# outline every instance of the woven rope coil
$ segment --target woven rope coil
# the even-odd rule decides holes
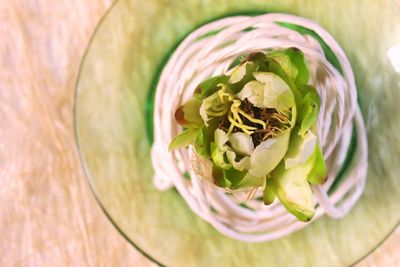
[[[238,16],[225,18],[205,25],[192,32],[180,45],[173,54],[162,72],[156,92],[154,116],[154,143],[152,149],[152,161],[155,173],[154,178],[155,185],[160,191],[175,187],[193,211],[216,228],[220,232],[235,239],[247,242],[262,242],[280,238],[304,227],[308,224],[299,221],[285,210],[278,200],[266,207],[258,198],[262,193],[262,188],[252,192],[253,198],[244,200],[239,196],[245,192],[232,193],[217,187],[201,178],[201,172],[207,172],[207,164],[201,164],[201,159],[189,148],[170,152],[167,147],[171,141],[181,130],[174,117],[175,110],[190,97],[198,84],[209,77],[229,72],[228,68],[236,58],[254,52],[295,47],[303,51],[310,67],[311,77],[309,83],[316,87],[321,100],[321,104],[317,122],[317,134],[328,168],[327,182],[320,186],[312,186],[315,198],[316,212],[313,221],[325,214],[334,218],[341,218],[347,214],[363,192],[367,170],[367,146],[366,131],[358,104],[355,84],[352,69],[343,51],[332,36],[312,20],[285,14],[268,14],[254,17]],[[327,60],[318,41],[312,37],[279,25],[277,22],[291,23],[307,28],[318,34],[331,49],[340,63],[343,75]],[[344,174],[343,180],[331,194],[327,193],[338,175],[347,155],[353,133],[357,138],[355,151],[351,163]],[[191,179],[185,179],[183,173],[190,172]],[[198,163],[200,167],[192,166],[192,162]]]

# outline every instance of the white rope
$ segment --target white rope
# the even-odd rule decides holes
[[[154,183],[159,190],[166,190],[174,186],[194,212],[212,225],[220,232],[235,239],[247,242],[262,242],[280,238],[304,227],[308,224],[299,221],[285,210],[278,200],[268,206],[256,198],[262,195],[262,190],[257,191],[254,199],[242,201],[220,188],[200,179],[191,166],[191,157],[196,157],[191,149],[182,149],[172,152],[168,152],[168,146],[171,141],[181,130],[180,126],[175,122],[174,113],[179,106],[191,97],[197,85],[202,81],[214,75],[226,73],[233,60],[239,56],[248,54],[252,52],[295,47],[303,51],[310,66],[311,76],[310,83],[316,87],[321,99],[321,106],[317,122],[319,139],[328,168],[328,178],[324,185],[312,187],[315,198],[316,212],[313,221],[326,214],[334,218],[341,218],[347,214],[363,192],[367,169],[367,143],[365,125],[358,105],[353,73],[350,65],[343,51],[331,35],[313,21],[304,18],[283,14],[268,14],[254,17],[238,16],[225,18],[200,27],[188,36],[175,51],[162,72],[156,92],[154,116],[154,143],[152,149],[152,161],[155,172]],[[325,41],[335,54],[343,70],[343,76],[328,62],[318,42],[310,36],[302,35],[295,31],[278,25],[276,22],[286,22],[302,26],[314,31]],[[354,127],[357,141],[353,160],[345,174],[344,179],[332,194],[327,194],[345,161]],[[220,30],[218,34],[204,37],[208,32]],[[186,179],[182,176],[188,170],[192,179]],[[246,204],[251,210],[238,204]]]

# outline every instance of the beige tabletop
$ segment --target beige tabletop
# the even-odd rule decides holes
[[[74,140],[72,112],[74,87],[83,53],[98,22],[112,2],[111,0],[2,0],[0,4],[0,215],[0,266],[150,266],[154,265],[127,242],[110,223],[97,204],[81,171]],[[383,245],[357,266],[400,266],[400,228],[398,228]]]

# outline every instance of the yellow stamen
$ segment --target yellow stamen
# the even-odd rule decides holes
[[[225,85],[221,84],[217,85],[221,87],[222,87],[218,92],[219,97],[221,102],[224,103],[226,103],[233,100],[234,98],[235,97],[231,94],[225,91]]]
[[[229,113],[228,118],[228,119],[231,123],[231,125],[235,125],[234,126],[239,128],[242,129],[243,132],[249,135],[250,135],[255,132],[250,130],[255,130],[258,128],[254,127],[253,127],[237,123],[232,117],[232,113]]]
[[[280,123],[285,124],[289,123],[289,120],[286,118],[287,117],[281,114],[276,114],[276,113],[271,116],[280,122]]]
[[[266,125],[268,125],[263,121],[259,119],[256,119],[252,117],[243,111],[244,110],[239,109],[238,111],[239,113],[250,121],[254,123],[256,123],[262,125],[263,129],[266,129]]]
[[[227,111],[225,110],[219,112],[207,111],[206,110],[207,115],[217,117],[225,115]]]
[[[237,112],[232,112],[233,117],[239,124],[243,124],[244,125],[242,120],[238,114]]]
[[[234,128],[234,126],[235,125],[231,124],[228,130],[228,135],[231,134]]]

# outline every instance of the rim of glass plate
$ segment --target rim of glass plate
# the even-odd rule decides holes
[[[77,125],[77,108],[78,88],[82,73],[82,69],[88,53],[97,34],[102,25],[115,6],[121,1],[119,0],[114,0],[100,19],[93,31],[81,60],[75,86],[73,101],[73,121],[75,142],[78,150],[80,164],[90,188],[96,200],[102,211],[111,223],[122,236],[122,237],[145,257],[154,263],[160,266],[166,266],[157,260],[133,242],[118,225],[111,216],[103,205],[95,189],[95,185],[92,182],[90,171],[84,161],[78,134]],[[400,220],[395,225],[384,237],[381,241],[368,252],[353,263],[348,266],[354,266],[359,263],[374,252],[376,250],[385,242],[400,225]],[[158,79],[163,68],[167,60],[163,59],[153,75],[153,80]],[[250,12],[239,12],[223,15],[204,22],[201,25],[208,23],[211,21],[225,17],[235,15],[246,15]],[[178,44],[192,31],[189,31],[184,37],[178,40]],[[168,55],[164,56],[168,59]],[[261,14],[266,12],[260,12]]]

